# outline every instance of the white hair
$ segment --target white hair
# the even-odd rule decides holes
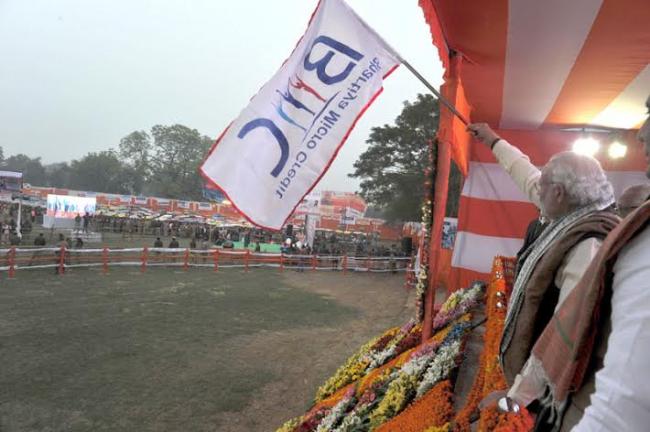
[[[569,204],[578,207],[594,204],[605,205],[614,201],[614,188],[607,178],[599,162],[592,157],[569,151],[555,154],[547,164],[550,182],[562,184],[566,192]]]

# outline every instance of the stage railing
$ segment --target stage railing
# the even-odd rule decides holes
[[[7,272],[8,277],[13,278],[17,271],[33,269],[55,269],[57,273],[62,274],[69,268],[100,267],[106,274],[111,267],[127,266],[138,267],[143,273],[150,267],[164,266],[169,267],[180,267],[185,270],[196,267],[212,268],[215,272],[223,268],[242,268],[246,270],[260,267],[275,268],[280,270],[293,269],[300,271],[326,271],[386,273],[406,272],[407,276],[413,271],[410,265],[411,257],[359,257],[343,255],[302,255],[253,252],[249,250],[166,248],[101,248],[71,249],[63,247],[25,248],[16,248],[0,249],[0,272]]]

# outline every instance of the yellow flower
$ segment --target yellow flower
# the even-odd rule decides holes
[[[389,329],[379,336],[372,339],[360,348],[358,352],[353,355],[336,371],[334,375],[330,378],[318,389],[315,400],[318,403],[334,393],[342,387],[355,381],[364,376],[369,363],[368,359],[365,358],[370,352],[373,346],[382,338],[395,336],[399,331],[400,327],[394,327]],[[392,339],[389,343],[393,343]]]
[[[425,432],[449,432],[450,430],[450,423],[446,423],[445,425],[439,426],[433,426],[425,430]]]
[[[301,418],[302,417],[298,417],[291,419],[284,423],[276,432],[291,432],[300,424]]]
[[[410,395],[412,395],[418,382],[417,377],[406,374],[401,374],[397,378],[390,383],[384,397],[375,409],[370,416],[370,428],[371,430],[379,426],[389,419],[393,417],[403,409],[410,399]]]

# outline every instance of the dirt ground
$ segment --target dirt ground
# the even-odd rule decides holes
[[[114,270],[107,277],[93,270],[74,270],[61,277],[42,271],[22,271],[11,281],[0,275],[0,432],[27,431],[273,431],[286,420],[306,411],[317,389],[358,346],[389,327],[403,324],[412,314],[412,294],[403,290],[403,275],[280,272],[272,270],[223,270],[217,273],[196,268],[186,273],[178,270],[158,268],[143,274],[131,269]]]

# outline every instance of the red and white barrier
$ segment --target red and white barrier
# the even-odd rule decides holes
[[[412,272],[410,265],[411,258],[405,257],[360,257],[328,255],[299,255],[251,252],[247,250],[157,248],[127,248],[113,249],[109,248],[69,249],[62,247],[49,248],[18,248],[0,249],[0,272],[7,272],[8,278],[13,278],[18,270],[53,268],[61,275],[69,268],[100,267],[106,274],[111,267],[126,266],[139,267],[143,273],[152,267],[181,267],[186,271],[193,267],[213,268],[215,272],[223,268],[242,268],[246,270],[253,268],[278,268],[281,272],[285,269],[294,269],[304,271],[346,271],[381,273],[396,272]]]

